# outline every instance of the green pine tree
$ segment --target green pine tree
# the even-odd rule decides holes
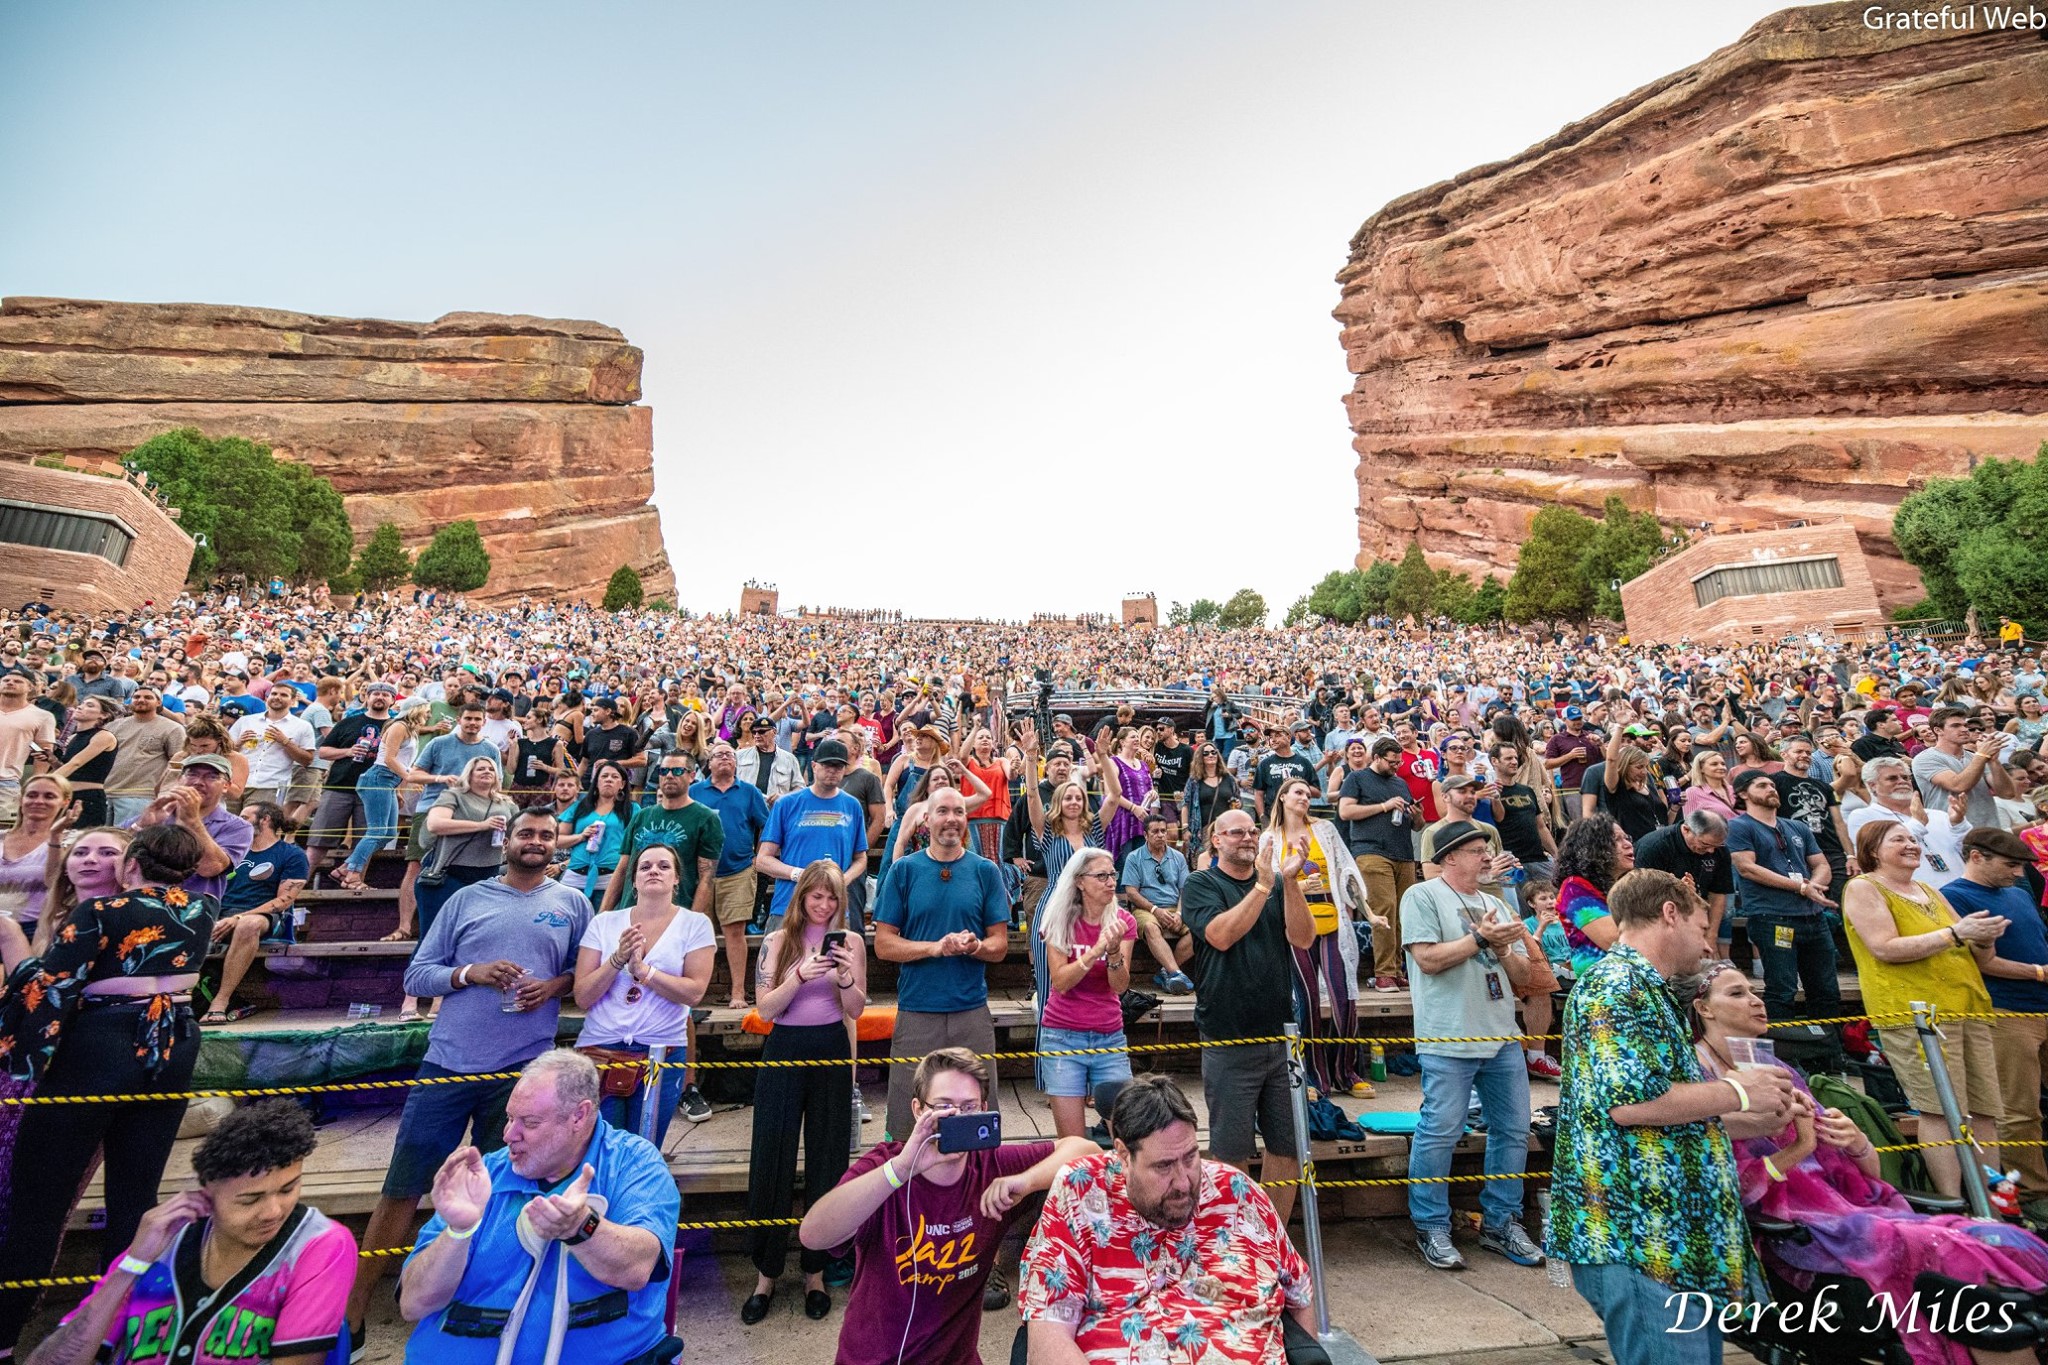
[[[357,557],[354,570],[355,576],[363,589],[372,592],[382,591],[405,582],[411,573],[413,566],[411,556],[404,548],[396,524],[387,521],[378,524]]]
[[[489,577],[491,559],[484,548],[475,520],[464,519],[442,528],[418,557],[412,569],[412,582],[421,587],[466,592],[482,587]]]
[[[602,600],[602,609],[608,611],[619,611],[639,608],[643,604],[644,594],[642,580],[638,574],[630,565],[621,564],[614,572],[609,581]]]

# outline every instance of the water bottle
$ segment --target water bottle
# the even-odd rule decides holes
[[[1566,1261],[1550,1252],[1552,1233],[1552,1192],[1546,1188],[1538,1190],[1536,1194],[1543,1231],[1543,1240],[1546,1252],[1546,1272],[1548,1280],[1554,1286],[1562,1288],[1571,1286],[1570,1267]]]
[[[1376,1083],[1384,1083],[1388,1076],[1385,1050],[1382,1044],[1371,1044],[1369,1071],[1370,1079]]]
[[[351,1002],[347,1008],[347,1015],[351,1020],[362,1019],[371,1019],[381,1016],[382,1005],[377,1003],[363,1003]]]

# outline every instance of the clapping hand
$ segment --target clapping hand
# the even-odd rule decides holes
[[[1287,849],[1286,854],[1279,868],[1279,875],[1290,878],[1296,876],[1307,862],[1309,842],[1305,835]]]
[[[452,1231],[469,1232],[481,1221],[492,1192],[490,1177],[482,1155],[476,1147],[465,1145],[454,1152],[443,1162],[434,1179],[432,1193],[435,1210]]]
[[[622,971],[627,969],[635,955],[643,954],[646,948],[646,939],[643,929],[637,925],[629,925],[622,933],[617,947],[608,960],[614,971]]]
[[[577,1233],[587,1219],[588,1209],[587,1197],[594,1175],[594,1167],[586,1162],[575,1181],[558,1194],[536,1196],[527,1203],[525,1210],[527,1221],[541,1237],[551,1241],[559,1241]]]
[[[1954,926],[1957,934],[1968,943],[1992,943],[2004,933],[2011,922],[2006,918],[1992,915],[1986,911],[1976,911],[1959,919]]]

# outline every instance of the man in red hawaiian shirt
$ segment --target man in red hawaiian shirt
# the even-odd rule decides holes
[[[1222,1360],[1248,1365],[1282,1365],[1288,1339],[1313,1343],[1312,1285],[1307,1265],[1291,1244],[1266,1193],[1243,1171],[1201,1158],[1192,1106],[1171,1079],[1156,1075],[1140,1078],[1122,1089],[1109,1115],[1115,1150],[1072,1163],[1061,1171],[1023,1259],[1019,1304],[1029,1332],[1030,1360],[1058,1365],[1139,1361],[1152,1365],[1187,1365]]]

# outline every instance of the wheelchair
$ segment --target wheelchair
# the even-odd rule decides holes
[[[1912,1365],[1912,1358],[1866,1282],[1848,1275],[1817,1274],[1808,1289],[1798,1289],[1765,1263],[1774,1311],[1745,1320],[1741,1328],[1727,1333],[1727,1341],[1754,1356],[1763,1365]],[[2029,1351],[2048,1362],[2048,1295],[2014,1288],[1966,1283],[1932,1272],[1922,1272],[1913,1282],[1920,1311],[1939,1314],[1939,1320],[1965,1325],[1940,1334],[1971,1348],[2002,1351]],[[1773,1241],[1803,1246],[1812,1240],[1809,1230],[1798,1224],[1751,1215],[1750,1227],[1760,1249]],[[1916,1211],[1932,1214],[1965,1212],[1964,1201],[1917,1191],[1900,1191]],[[1830,1313],[1826,1327],[1817,1327],[1814,1310],[1824,1303]],[[1987,1331],[1966,1330],[1971,1323],[1988,1324]]]

